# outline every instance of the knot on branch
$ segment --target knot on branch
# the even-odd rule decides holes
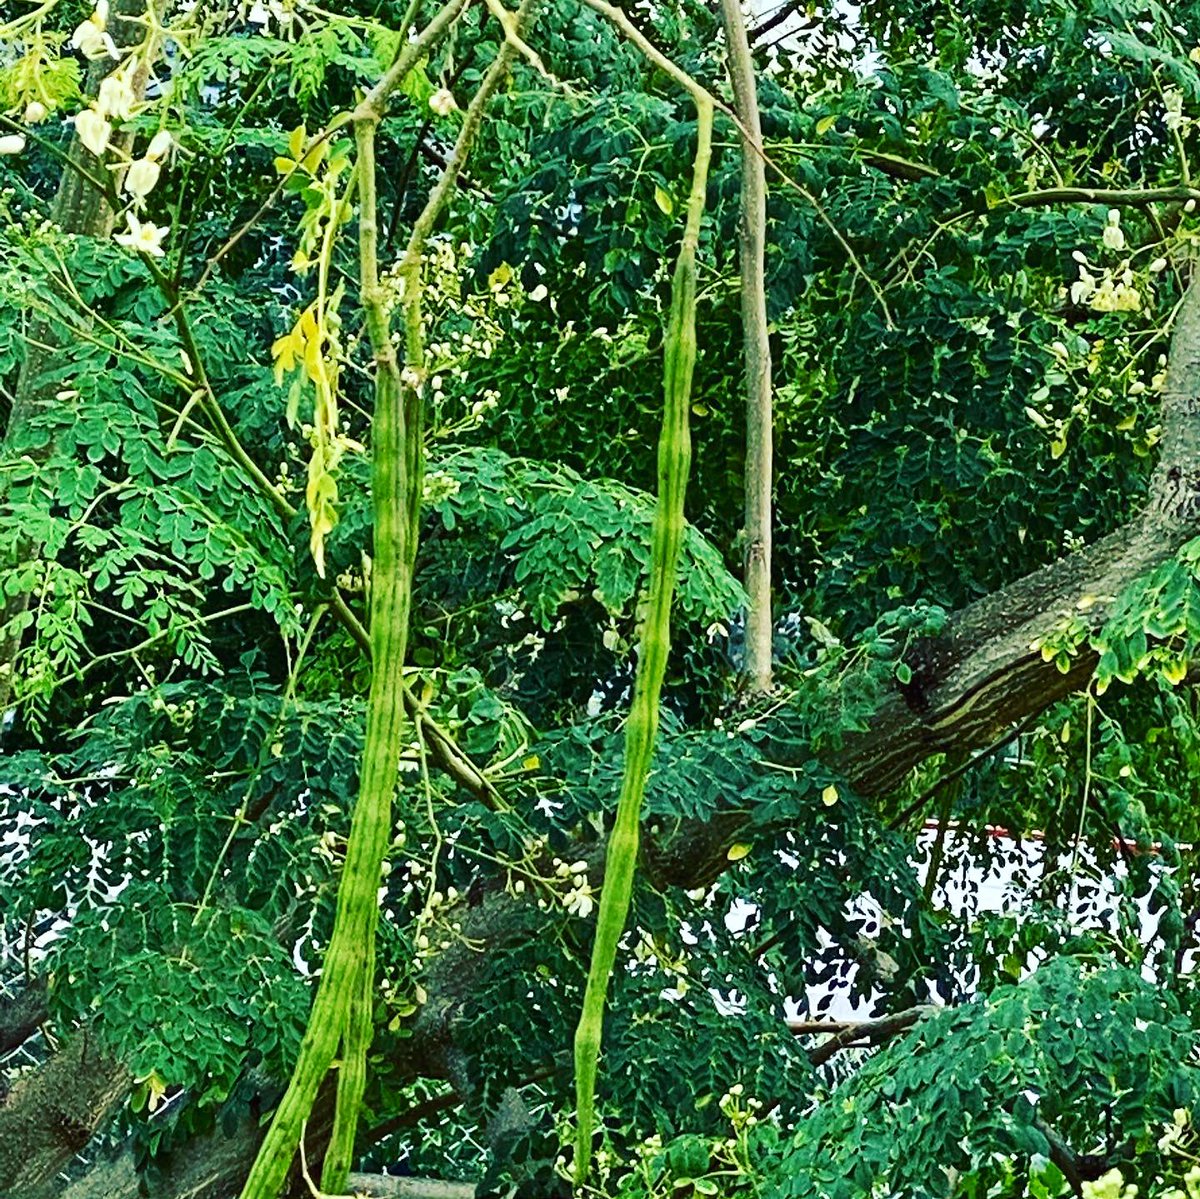
[[[928,714],[932,707],[931,695],[954,660],[954,642],[950,637],[942,635],[919,638],[901,655],[901,661],[911,672],[907,682],[897,681],[897,687],[910,711],[922,716]]]
[[[1200,524],[1200,469],[1185,469],[1177,463],[1168,467],[1158,478],[1152,505],[1156,514],[1167,519],[1185,524]]]

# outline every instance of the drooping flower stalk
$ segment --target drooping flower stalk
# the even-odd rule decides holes
[[[671,611],[679,553],[685,530],[684,503],[691,458],[689,415],[695,354],[696,256],[710,161],[713,106],[706,94],[696,94],[697,142],[685,229],[675,268],[664,353],[664,409],[658,449],[658,494],[653,524],[648,604],[640,638],[637,677],[626,729],[624,774],[615,822],[607,844],[604,879],[590,968],[574,1044],[577,1106],[576,1185],[584,1183],[589,1168],[595,1117],[595,1088],[607,989],[628,912],[639,845],[640,814],[657,733],[660,696],[669,654]]]

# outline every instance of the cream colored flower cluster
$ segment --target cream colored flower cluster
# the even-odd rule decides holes
[[[110,58],[119,63],[101,82],[95,99],[74,118],[75,131],[82,145],[97,159],[104,159],[113,147],[114,123],[131,119],[140,106],[133,81],[139,65],[136,53],[120,63],[121,56],[108,30],[108,0],[98,0],[94,12],[76,27],[70,44],[91,61]],[[124,170],[121,189],[130,196],[133,209],[140,209],[159,181],[163,164],[175,143],[168,130],[160,130],[152,138],[141,156],[130,160]],[[163,241],[170,228],[141,221],[132,210],[126,214],[127,229],[114,237],[118,243],[138,252],[159,258],[164,254]]]

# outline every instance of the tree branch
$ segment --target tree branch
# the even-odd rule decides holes
[[[919,642],[906,660],[914,673],[911,685],[891,691],[875,713],[870,732],[850,736],[832,762],[862,794],[880,795],[895,787],[914,766],[931,754],[986,745],[1011,727],[1086,684],[1096,665],[1096,653],[1083,644],[1065,675],[1032,646],[1071,618],[1080,621],[1090,633],[1101,628],[1119,594],[1200,534],[1200,272],[1196,272],[1181,301],[1172,337],[1162,404],[1162,451],[1145,508],[1132,521],[1089,547],[1051,563],[953,615],[943,635]]]
[[[394,1177],[382,1175],[350,1174],[347,1187],[355,1195],[365,1196],[369,1199],[474,1199],[477,1184],[472,1182],[459,1182],[408,1177]]]
[[[771,587],[772,565],[773,406],[771,356],[764,271],[767,216],[765,166],[761,153],[762,137],[755,71],[742,13],[742,0],[721,0],[728,60],[727,68],[742,131],[739,249],[746,413],[746,438],[744,479],[744,584],[747,596],[744,681],[752,694],[765,694],[771,690],[774,634]]]
[[[7,1053],[24,1043],[47,1019],[46,992],[44,979],[37,976],[26,983],[14,994],[4,996],[0,1001],[0,1055]]]
[[[86,1145],[97,1128],[102,1127],[125,1098],[132,1078],[125,1067],[106,1056],[82,1034],[76,1034],[68,1044],[43,1065],[20,1077],[0,1106],[0,1193],[8,1199],[22,1199],[35,1194]]]
[[[808,1051],[808,1057],[814,1067],[824,1064],[838,1052],[846,1048],[877,1045],[907,1031],[925,1017],[939,1009],[937,1005],[922,1005],[873,1020],[824,1023],[789,1019],[788,1027],[796,1035],[809,1035],[827,1032],[831,1033],[828,1039]]]
[[[1032,191],[1004,198],[1000,203],[1023,207],[1036,207],[1062,203],[1086,203],[1142,206],[1157,202],[1185,202],[1189,200],[1200,200],[1200,189],[1186,186],[1137,189],[1101,189],[1078,187],[1062,187]]]

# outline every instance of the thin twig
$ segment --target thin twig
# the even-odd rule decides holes
[[[996,740],[963,763],[939,777],[937,781],[930,786],[888,823],[889,830],[894,830],[903,826],[933,798],[943,786],[971,770],[983,760],[1009,744],[1030,728],[1043,714],[1039,712],[1030,715]]]
[[[655,47],[629,19],[622,9],[604,0],[582,0],[586,5],[609,21],[652,63],[674,80],[694,98],[703,98],[735,124],[748,145],[786,186],[801,195],[811,206],[845,253],[851,265],[867,284],[880,306],[887,328],[894,329],[895,325],[882,289],[867,271],[853,248],[829,215],[824,206],[810,190],[789,175],[765,150],[760,139],[754,137],[731,107],[713,95],[698,81]]]

